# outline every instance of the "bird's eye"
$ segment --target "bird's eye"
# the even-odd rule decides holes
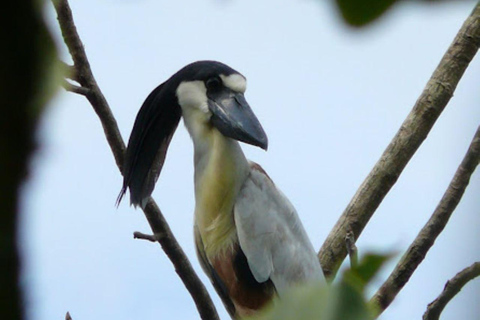
[[[209,78],[206,82],[206,86],[207,90],[212,91],[220,89],[222,85],[222,82],[220,78],[216,77],[211,77],[213,78]]]

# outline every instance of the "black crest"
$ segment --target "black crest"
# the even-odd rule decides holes
[[[148,198],[154,190],[155,184],[162,169],[170,142],[181,118],[181,108],[178,103],[176,95],[176,90],[181,82],[200,80],[205,81],[213,76],[221,74],[228,75],[238,72],[224,64],[214,61],[199,61],[188,65],[181,69],[170,78],[151,92],[144,102],[136,118],[128,144],[124,160],[123,169],[124,182],[117,200],[117,206],[121,201],[128,188],[130,189],[131,199],[131,204],[144,207]]]

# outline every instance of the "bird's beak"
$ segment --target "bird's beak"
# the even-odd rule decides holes
[[[253,112],[242,93],[235,92],[231,90],[225,89],[220,92],[209,96],[208,103],[209,108],[212,113],[211,123],[224,135],[230,138],[250,144],[261,148],[267,151],[268,145],[268,139],[260,123]]]

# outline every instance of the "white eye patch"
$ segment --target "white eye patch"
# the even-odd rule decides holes
[[[238,74],[232,74],[228,76],[223,75],[219,75],[222,80],[224,85],[232,90],[236,92],[243,93],[246,91],[246,80],[242,75]]]
[[[183,110],[192,109],[198,109],[205,112],[208,112],[208,108],[206,90],[207,92],[204,82],[198,80],[196,81],[186,81],[181,83],[176,90],[176,94],[179,104]]]

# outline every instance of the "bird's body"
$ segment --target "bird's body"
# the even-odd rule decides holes
[[[241,74],[221,63],[210,61],[200,61],[187,66],[155,90],[147,99],[137,117],[127,151],[122,194],[129,186],[133,205],[144,205],[150,195],[166,154],[167,148],[179,119],[178,108],[181,113],[194,144],[195,188],[195,213],[194,226],[197,254],[203,267],[232,317],[250,315],[263,306],[276,294],[281,295],[290,285],[314,281],[323,282],[323,275],[317,257],[294,208],[259,165],[247,160],[238,140],[267,149],[267,137],[244,98],[246,80]],[[170,127],[159,136],[153,136],[162,130],[154,129],[159,125]],[[165,110],[175,110],[169,121]],[[162,107],[162,99],[170,104]],[[146,144],[155,139],[156,143]]]

